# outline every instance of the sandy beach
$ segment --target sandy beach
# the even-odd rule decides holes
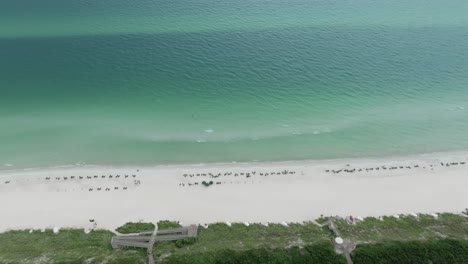
[[[186,224],[220,222],[301,222],[315,219],[321,215],[352,215],[361,217],[412,213],[459,212],[468,207],[468,153],[459,152],[392,158],[286,162],[156,166],[152,167],[114,167],[92,166],[14,171],[0,171],[0,199],[2,203],[0,222],[0,231],[31,228],[74,227],[91,228],[90,218],[97,222],[97,228],[113,229],[129,221],[140,221],[177,220]]]

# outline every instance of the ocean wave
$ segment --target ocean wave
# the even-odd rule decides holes
[[[203,134],[197,133],[171,134],[157,135],[159,136],[151,135],[146,136],[144,135],[130,137],[128,140],[133,141],[135,140],[148,142],[149,141],[154,144],[163,143],[191,143],[195,142],[200,143],[204,143],[208,141],[211,143],[228,143],[244,141],[258,141],[280,139],[284,139],[290,137],[299,137],[316,136],[327,133],[331,133],[334,131],[327,128],[313,129],[301,128],[291,129],[279,130],[270,129],[272,130],[250,131],[232,131],[226,130],[222,132],[215,133],[211,132],[213,129],[206,129]],[[211,133],[213,134],[207,134],[204,133]]]
[[[84,167],[93,166],[85,163],[68,164],[50,165],[45,165],[47,164],[35,166],[25,166],[21,164],[14,165],[8,163],[3,165],[6,167],[10,167],[7,169],[0,169],[1,172],[15,172],[22,171],[26,172],[30,171],[45,170],[52,169],[50,170],[59,169],[64,169],[73,168]]]
[[[333,131],[328,128],[324,128],[326,129],[319,131],[321,130],[316,130],[311,133],[314,135],[318,135],[326,133],[330,133]]]
[[[453,106],[455,107],[451,107],[446,110],[453,111],[461,111],[466,109],[462,106]]]

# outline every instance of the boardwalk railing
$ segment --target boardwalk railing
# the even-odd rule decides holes
[[[114,236],[112,237],[111,244],[114,249],[124,247],[138,247],[147,249],[148,261],[150,264],[154,263],[154,259],[152,253],[153,246],[155,242],[162,241],[169,241],[181,239],[188,237],[196,237],[197,235],[198,226],[194,225],[178,228],[158,230],[157,224],[154,231],[147,231],[134,234]]]

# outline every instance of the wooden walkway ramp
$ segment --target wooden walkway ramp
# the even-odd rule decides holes
[[[350,254],[356,247],[356,244],[349,240],[342,239],[344,240],[341,244],[337,244],[334,240],[335,249],[337,253],[344,254],[345,258],[346,258],[347,264],[353,264]],[[340,232],[334,221],[333,217],[331,217],[331,218],[322,224],[318,224],[322,227],[326,226],[334,233],[335,237],[336,238],[340,238],[342,237]]]
[[[134,234],[114,236],[112,237],[111,244],[114,249],[118,248],[127,247],[138,247],[147,249],[148,261],[150,264],[154,264],[154,260],[152,252],[154,244],[159,241],[169,241],[181,239],[188,237],[197,237],[198,226],[194,225],[178,228],[158,230],[157,224],[154,231],[147,231]]]

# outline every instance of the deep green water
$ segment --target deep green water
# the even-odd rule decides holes
[[[443,151],[468,150],[468,0],[385,1],[363,0],[243,0],[233,1],[199,0],[152,1],[146,0],[1,0],[0,5],[0,169],[77,164],[144,164],[315,159],[400,155]]]

